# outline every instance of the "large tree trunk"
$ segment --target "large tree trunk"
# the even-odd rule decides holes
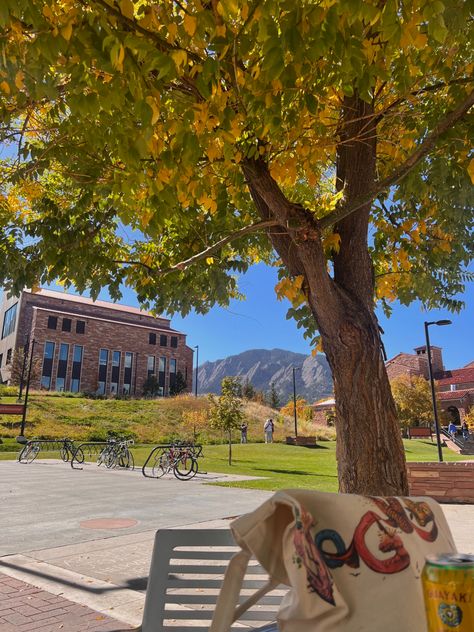
[[[379,329],[374,311],[374,278],[367,240],[371,204],[365,204],[337,224],[333,230],[341,236],[339,252],[333,256],[332,277],[323,251],[321,229],[313,214],[286,198],[261,161],[243,165],[251,193],[262,219],[276,219],[282,227],[269,232],[270,239],[292,276],[303,275],[308,304],[315,318],[334,379],[336,404],[337,453],[340,492],[380,495],[408,494],[408,487],[404,452],[394,404],[382,356]],[[342,204],[351,206],[373,189],[375,180],[376,134],[373,107],[355,96],[345,98],[341,114],[336,171],[337,189],[343,191]]]

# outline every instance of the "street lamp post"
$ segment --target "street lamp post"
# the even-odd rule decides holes
[[[438,455],[439,462],[443,462],[439,422],[436,401],[435,388],[433,376],[430,341],[428,328],[432,325],[442,326],[451,324],[453,322],[449,320],[440,320],[438,321],[424,322],[425,334],[428,359],[428,364],[433,410],[437,443]]]
[[[295,372],[301,368],[299,367],[292,367],[293,377],[293,392],[294,414],[294,421],[295,437],[299,436],[298,435],[297,422],[297,417],[296,396],[296,387]]]
[[[199,396],[198,395],[198,372],[199,360],[198,362],[199,354],[199,345],[197,345],[194,347],[196,350],[196,367],[195,386],[195,397]]]

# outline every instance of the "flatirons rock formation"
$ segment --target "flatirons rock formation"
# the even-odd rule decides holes
[[[224,359],[211,362],[207,362],[200,366],[198,376],[200,393],[220,393],[221,380],[227,376],[239,376],[243,384],[248,379],[257,390],[268,392],[272,381],[279,395],[281,404],[285,404],[293,395],[292,367],[300,367],[296,374],[296,387],[297,395],[301,396],[309,402],[313,402],[332,393],[333,389],[331,374],[326,358],[323,354],[319,354],[315,357],[280,349],[267,350],[263,349],[253,349]]]

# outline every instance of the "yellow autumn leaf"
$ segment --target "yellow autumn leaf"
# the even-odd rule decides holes
[[[125,50],[122,44],[117,48],[114,47],[111,57],[112,64],[119,72],[123,72],[123,63],[125,55]]]
[[[196,30],[197,24],[197,18],[191,15],[187,14],[184,16],[183,25],[185,30],[188,35],[192,37],[194,34]]]
[[[212,257],[207,257],[206,260],[206,264],[208,265],[212,265],[214,262],[214,258]]]
[[[167,27],[170,43],[174,43],[177,33],[177,25],[174,23],[170,23]]]
[[[146,96],[146,101],[152,110],[153,114],[152,115],[152,121],[151,121],[153,125],[156,123],[159,118],[159,115],[160,111],[158,106],[154,97],[150,96],[148,96],[147,98]]]
[[[53,14],[51,8],[47,5],[45,5],[42,10],[43,15],[48,19],[52,19],[53,18]]]
[[[18,89],[21,90],[24,88],[24,74],[21,70],[16,73],[15,80],[15,84]]]
[[[187,53],[183,50],[176,50],[171,53],[172,58],[178,70],[182,68],[187,62]]]
[[[11,90],[9,85],[6,81],[2,81],[0,84],[0,89],[6,94],[10,94]]]
[[[474,184],[474,157],[470,162],[467,169],[469,175],[472,183]]]
[[[69,21],[60,31],[62,37],[67,41],[69,41],[72,35],[72,21]]]
[[[121,13],[126,17],[130,19],[134,19],[134,5],[132,1],[133,0],[120,0],[119,4]]]

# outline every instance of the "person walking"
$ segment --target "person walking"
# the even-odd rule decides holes
[[[451,421],[448,427],[448,431],[454,441],[457,431],[457,428],[453,421]]]
[[[270,418],[265,421],[264,427],[265,443],[273,443],[273,438],[274,426],[273,419]]]
[[[247,423],[243,422],[242,423],[240,427],[241,433],[241,442],[242,444],[247,443],[247,433],[248,427]]]
[[[463,439],[465,440],[469,439],[469,428],[466,422],[467,421],[464,421],[461,426]]]

